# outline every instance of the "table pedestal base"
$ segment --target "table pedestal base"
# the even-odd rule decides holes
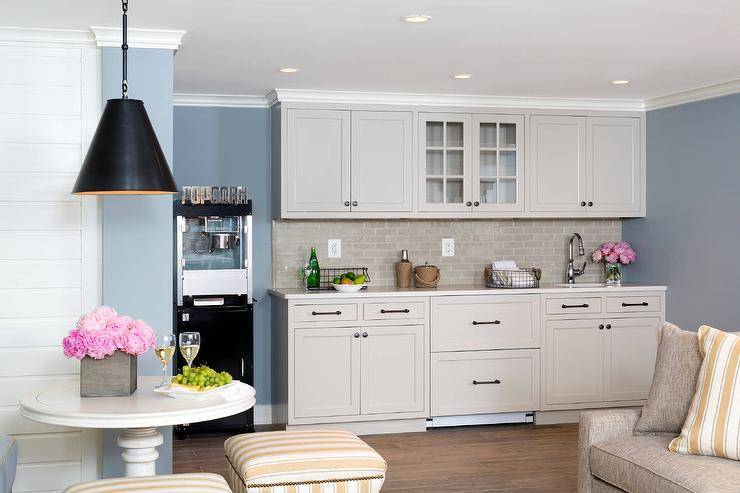
[[[153,427],[146,428],[134,428],[126,429],[118,436],[117,441],[118,446],[122,448],[122,456],[125,466],[125,477],[131,477],[155,476],[155,467],[156,461],[159,456],[157,449],[158,446],[163,444],[163,435]]]

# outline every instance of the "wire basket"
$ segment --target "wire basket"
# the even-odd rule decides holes
[[[337,278],[346,273],[351,272],[357,276],[364,275],[366,279],[366,283],[371,281],[367,267],[350,267],[348,268],[320,268],[320,278],[319,287],[308,287],[307,290],[331,290],[333,289],[331,285],[334,278]],[[366,285],[361,289],[366,289]]]
[[[524,268],[512,270],[500,269],[493,269],[488,266],[485,270],[486,288],[519,289],[538,288],[541,277],[541,269],[537,268]]]

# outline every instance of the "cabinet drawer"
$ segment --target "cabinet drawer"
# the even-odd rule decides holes
[[[512,350],[439,353],[432,355],[431,376],[432,385],[431,396],[431,415],[436,416],[526,411],[539,409],[539,387],[540,359],[539,350]]]
[[[540,332],[539,299],[537,295],[497,295],[490,296],[437,298],[432,300],[431,343],[432,351],[488,350],[492,349],[539,348]]]
[[[602,309],[600,297],[574,297],[570,298],[550,298],[546,300],[546,313],[549,315],[572,314],[577,313],[584,314],[590,314],[601,313]]]
[[[305,305],[295,305],[293,309],[293,317],[295,322],[351,321],[357,321],[357,304],[309,304]]]
[[[425,301],[417,300],[405,302],[388,302],[364,303],[363,308],[363,319],[367,321],[378,320],[423,320],[425,316]]]
[[[629,296],[627,297],[607,297],[606,304],[606,309],[608,313],[624,313],[647,312],[661,312],[661,296]]]

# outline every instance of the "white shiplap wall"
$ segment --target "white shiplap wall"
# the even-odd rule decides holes
[[[0,41],[0,390],[0,434],[15,435],[19,448],[19,463],[14,493],[60,491],[72,483],[99,475],[99,432],[44,425],[21,418],[17,405],[19,396],[40,389],[76,380],[79,373],[79,362],[63,358],[60,341],[80,315],[98,304],[100,299],[99,218],[96,198],[76,198],[70,192],[97,120],[99,108],[98,53],[94,47],[84,44],[64,44]]]

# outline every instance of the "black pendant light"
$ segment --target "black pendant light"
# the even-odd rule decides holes
[[[72,194],[112,195],[123,194],[172,194],[178,192],[174,179],[143,104],[141,100],[128,99],[127,66],[127,20],[128,0],[122,0],[123,19],[122,66],[122,98],[108,100],[74,186]]]

